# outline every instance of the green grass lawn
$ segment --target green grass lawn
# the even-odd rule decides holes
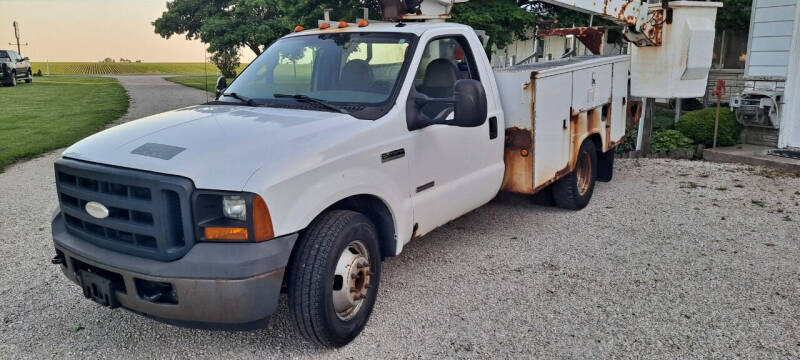
[[[32,84],[22,83],[16,87],[0,87],[0,146],[0,172],[6,166],[18,160],[32,157],[45,152],[67,146],[103,128],[106,124],[119,118],[127,111],[129,100],[124,88],[113,78],[78,77],[35,77]]]
[[[206,90],[211,93],[215,93],[215,87],[218,76],[216,75],[210,75],[208,76],[181,76],[171,77],[165,78],[166,80],[186,86],[202,90]],[[231,79],[227,79],[228,83],[230,83]]]
[[[45,75],[97,75],[104,74],[108,75],[113,74],[185,74],[189,75],[210,74],[216,74],[219,72],[213,63],[145,63],[147,62],[139,63],[117,62],[112,63],[98,62],[32,62],[32,72],[36,73],[39,69]],[[238,69],[239,73],[248,64],[242,63]]]

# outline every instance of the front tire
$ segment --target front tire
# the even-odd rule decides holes
[[[553,186],[553,193],[554,199],[557,205],[562,208],[574,210],[579,210],[584,208],[589,202],[592,196],[594,186],[597,175],[597,154],[594,144],[591,140],[587,139],[582,144],[578,152],[575,169],[569,174],[558,181]]]
[[[13,87],[17,86],[17,82],[16,73],[17,72],[13,71],[11,73],[11,79],[9,83],[9,86]]]
[[[289,275],[287,282],[289,307],[295,326],[302,335],[310,341],[326,347],[340,347],[350,342],[363,330],[370,315],[376,299],[380,277],[381,257],[376,229],[367,217],[357,212],[345,210],[333,210],[323,214],[312,223],[301,238],[289,264]]]
[[[33,75],[31,71],[32,70],[28,70],[26,79],[25,80],[26,83],[32,83],[33,79]]]

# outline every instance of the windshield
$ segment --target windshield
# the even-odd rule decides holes
[[[303,95],[342,106],[371,107],[382,106],[390,100],[400,76],[414,36],[410,34],[394,33],[363,33],[359,32],[298,36],[281,39],[274,43],[262,54],[224,91],[229,94],[233,93],[266,105],[272,103],[306,105],[295,98],[288,98],[280,95]],[[237,101],[227,97],[222,97],[226,101]]]
[[[10,58],[10,56],[7,51],[4,51],[0,50],[0,58]]]

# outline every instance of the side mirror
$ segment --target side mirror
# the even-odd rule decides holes
[[[462,79],[455,82],[454,96],[447,98],[433,98],[418,92],[412,87],[406,106],[407,120],[409,130],[414,130],[437,124],[465,127],[477,127],[485,123],[487,116],[487,101],[484,88],[478,80]],[[427,103],[437,103],[450,105],[432,118],[420,111]],[[446,120],[452,111],[454,115],[453,120]]]
[[[225,76],[219,76],[216,82],[215,89],[216,97],[219,98],[220,96],[224,91],[227,87],[227,82]]]
[[[23,57],[22,60],[25,61],[29,61],[30,60],[29,57]]]

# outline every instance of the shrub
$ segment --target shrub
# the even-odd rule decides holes
[[[616,151],[617,154],[621,154],[636,150],[637,131],[637,127],[633,127],[626,130],[625,140],[617,146]]]
[[[40,77],[42,76],[42,72],[41,69],[38,69],[36,73],[35,72],[34,76]]]
[[[651,151],[655,153],[663,153],[674,150],[691,148],[694,142],[693,140],[676,130],[663,130],[654,132],[651,145]]]
[[[706,108],[706,109],[690,112],[681,116],[675,127],[679,131],[699,144],[700,143],[710,146],[713,142],[714,127],[715,119],[715,108]],[[733,113],[727,108],[720,108],[720,114],[717,144],[721,146],[730,146],[735,145],[738,141],[742,126],[737,122]]]

